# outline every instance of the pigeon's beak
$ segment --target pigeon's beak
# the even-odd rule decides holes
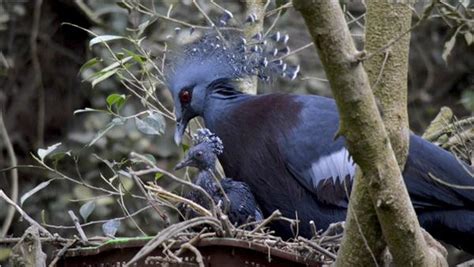
[[[177,122],[174,137],[175,144],[179,146],[181,144],[183,136],[185,132],[188,122],[183,120],[183,118],[179,118],[181,119],[177,119]]]
[[[192,161],[187,156],[183,161],[179,162],[174,168],[175,171],[181,169],[190,165]]]

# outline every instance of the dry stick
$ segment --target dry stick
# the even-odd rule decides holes
[[[375,82],[373,85],[371,85],[372,90],[376,90],[375,89],[380,81],[387,61],[390,53],[391,52],[387,50],[385,53],[384,59],[381,66],[379,73]]]
[[[145,185],[145,187],[149,190],[154,192],[158,194],[158,195],[167,199],[172,199],[186,204],[192,208],[194,210],[200,214],[206,216],[212,216],[212,213],[200,205],[188,199],[167,191],[156,185],[150,184],[152,185]]]
[[[220,229],[219,221],[215,218],[211,217],[198,217],[193,219],[172,225],[165,229],[164,229],[145,245],[130,261],[125,264],[125,266],[130,266],[134,263],[150,253],[164,242],[169,240],[177,234],[186,230],[203,224],[207,224],[211,226],[216,229]]]
[[[227,46],[228,46],[226,40],[218,28],[215,24],[210,18],[199,5],[196,0],[192,0],[192,1],[195,6],[199,11],[206,19],[210,24],[213,29],[214,27],[214,29],[217,33],[221,39],[222,42]]]
[[[303,50],[312,46],[314,46],[314,43],[312,42],[310,43],[309,43],[292,51],[289,53],[278,58],[277,60],[283,59],[299,52]]]
[[[139,176],[151,173],[162,173],[166,175],[173,180],[178,183],[186,185],[192,188],[197,191],[198,191],[206,197],[211,205],[211,209],[210,209],[213,214],[214,217],[215,215],[215,204],[211,196],[203,189],[201,187],[194,184],[181,179],[180,179],[166,170],[162,169],[157,166],[147,158],[144,156],[134,152],[131,152],[131,157],[139,158],[141,160],[149,164],[152,168],[146,170],[138,171],[134,172],[135,175]]]
[[[181,247],[189,250],[195,254],[196,256],[196,261],[199,265],[199,267],[203,267],[205,266],[204,264],[202,255],[198,249],[189,243],[184,243],[186,244],[181,245]]]
[[[283,10],[284,9],[292,7],[292,3],[290,0],[289,2],[279,7],[269,11],[265,13],[265,17],[271,16],[272,15]]]
[[[207,229],[203,228],[199,233],[190,239],[187,243],[193,245],[197,242],[203,238],[202,236],[204,232]],[[177,256],[178,256],[185,251],[184,250],[182,246],[181,248],[177,250],[174,254]]]
[[[42,233],[46,234],[49,238],[53,238],[53,235],[46,229],[33,219],[24,211],[12,200],[0,189],[0,198],[4,199],[7,203],[13,206],[21,215],[24,219],[30,223],[30,225],[38,227],[38,228]]]
[[[123,185],[120,184],[119,187],[119,191],[121,194],[119,198],[119,199],[116,200],[124,213],[128,216],[130,216],[130,214],[127,208],[126,207],[123,197],[122,191]],[[133,217],[129,217],[137,229],[141,232],[143,236],[147,236],[147,235],[141,228]]]
[[[77,239],[73,239],[75,240],[69,240],[58,252],[48,266],[49,267],[55,267],[58,261],[65,253],[65,252],[77,242]]]
[[[426,139],[430,141],[436,140],[438,137],[445,133],[453,130],[457,127],[464,127],[470,125],[472,125],[474,122],[474,117],[470,117],[465,119],[454,122],[424,137]]]
[[[17,161],[14,149],[8,134],[6,127],[4,123],[3,116],[2,112],[0,110],[0,133],[2,133],[3,139],[6,146],[7,152],[10,159],[10,166],[17,166]],[[11,199],[15,204],[18,200],[18,171],[15,167],[11,171]],[[10,227],[14,217],[15,213],[15,207],[10,206],[8,210],[7,215],[1,229],[0,234],[0,238],[5,237]]]
[[[77,216],[76,216],[72,210],[69,210],[68,213],[71,218],[72,219],[75,226],[80,236],[82,241],[88,242],[88,239],[79,222],[79,220]]]
[[[67,243],[73,240],[77,240],[75,239],[71,239],[63,238],[57,235],[52,236],[54,237],[40,237],[39,239],[41,243]],[[17,243],[23,238],[20,237],[14,237],[10,238],[1,238],[0,240],[0,244],[4,244]]]
[[[270,26],[264,34],[264,37],[267,37],[268,35],[276,25],[276,24],[279,20],[281,15],[281,11],[282,10],[278,11],[276,18],[275,18]]]
[[[113,219],[117,220],[122,220],[127,219],[131,217],[133,217],[146,210],[150,208],[152,206],[147,206],[145,207],[140,209],[132,213],[128,216],[124,216],[116,218]],[[44,226],[48,228],[59,229],[73,229],[77,227],[73,226],[67,226],[57,225],[43,224]],[[80,224],[81,227],[84,227],[97,224],[102,224],[107,222],[110,220],[106,219],[108,220],[103,220],[91,221],[87,223]]]
[[[312,248],[323,254],[328,257],[332,259],[332,260],[336,260],[336,255],[325,249],[316,243],[306,239],[302,237],[298,237],[298,240],[308,245]]]
[[[280,219],[282,215],[280,211],[279,210],[275,210],[271,215],[264,220],[251,231],[250,234],[253,234],[260,230],[262,228],[273,220],[278,219]]]
[[[154,205],[154,201],[146,191],[143,186],[143,184],[137,175],[134,174],[133,170],[129,169],[129,173],[131,173],[133,179],[139,188],[142,193],[144,194],[148,201],[148,202],[154,209],[158,214],[165,222],[168,226],[170,224],[169,219],[165,212],[161,211],[159,208]]]

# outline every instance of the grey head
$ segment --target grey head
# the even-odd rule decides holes
[[[223,145],[221,139],[209,130],[204,128],[205,129],[198,129],[196,133],[193,136],[193,140],[194,146],[190,148],[182,161],[176,165],[175,170],[177,170],[186,167],[194,167],[200,170],[210,170],[214,169],[217,158],[217,156],[223,152]]]
[[[175,105],[175,111],[177,124],[174,138],[176,144],[180,144],[185,130],[189,121],[196,116],[202,116],[207,103],[208,97],[213,91],[224,90],[236,92],[235,81],[250,76],[256,76],[264,81],[268,81],[272,75],[277,75],[294,79],[299,71],[299,66],[289,66],[279,58],[285,54],[289,53],[289,48],[285,46],[289,38],[272,35],[265,39],[261,33],[256,35],[248,41],[235,31],[219,31],[220,35],[216,33],[205,34],[196,41],[183,47],[180,51],[175,51],[168,63],[166,73],[167,86],[171,91]],[[286,48],[281,48],[282,44]]]

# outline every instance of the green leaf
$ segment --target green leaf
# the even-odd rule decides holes
[[[190,146],[186,144],[182,143],[182,149],[185,154],[190,148]]]
[[[155,181],[157,181],[165,175],[162,173],[155,173]]]
[[[45,149],[38,149],[37,153],[41,160],[42,162],[46,156],[47,156],[52,152],[58,148],[61,144],[62,143],[59,143],[52,145]]]
[[[147,58],[134,52],[124,48],[123,50],[137,62],[141,64],[143,64],[147,59]]]
[[[105,43],[114,40],[122,39],[126,38],[122,36],[110,35],[103,35],[95,37],[94,38],[90,40],[89,45],[90,48],[95,45],[101,43]]]
[[[105,128],[98,132],[96,136],[87,146],[91,146],[94,144],[109,131],[116,126],[121,125],[125,124],[124,123],[123,119],[119,118],[114,118]]]
[[[81,206],[79,212],[84,221],[87,221],[87,219],[91,214],[94,210],[96,206],[95,202],[93,201],[89,201],[87,202]]]
[[[137,117],[135,118],[135,122],[138,130],[145,134],[154,135],[160,135],[164,133],[165,128],[166,124],[164,118],[160,113],[154,112],[149,112],[149,116],[146,117],[142,120]]]
[[[100,71],[108,71],[116,68],[123,65],[123,64],[127,62],[131,59],[133,58],[130,56],[128,57],[123,58],[118,61],[115,62],[103,69]]]
[[[90,108],[86,108],[84,109],[79,109],[74,111],[73,114],[75,115],[80,113],[93,112],[104,112],[104,110],[94,109]]]
[[[124,104],[125,104],[127,96],[123,94],[118,94],[114,93],[109,95],[106,100],[107,104],[109,107],[110,108],[115,105],[118,111]]]
[[[100,58],[95,57],[89,60],[81,66],[80,71],[79,69],[79,73],[82,73],[84,70],[93,66],[102,60],[98,59]]]
[[[35,187],[24,194],[23,195],[20,200],[20,206],[22,206],[25,201],[30,197],[41,190],[45,188],[54,180],[54,178],[49,180],[41,183]]]
[[[109,220],[105,223],[102,226],[102,230],[105,236],[110,237],[114,237],[117,231],[120,226],[121,222],[117,219],[113,219]]]
[[[114,70],[107,71],[96,78],[91,82],[93,88],[94,87],[99,83],[105,80],[115,74],[119,69],[112,69]]]
[[[154,156],[152,154],[146,153],[148,154],[143,154],[143,156],[145,156],[148,160],[154,164],[156,164],[156,160]]]

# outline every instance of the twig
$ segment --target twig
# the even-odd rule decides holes
[[[206,19],[210,24],[212,28],[216,31],[218,35],[221,39],[222,42],[227,46],[228,46],[226,40],[220,31],[215,24],[210,18],[204,11],[197,2],[196,0],[192,0],[192,1],[195,6],[199,11]]]
[[[76,244],[77,240],[78,239],[72,239],[74,240],[69,240],[58,252],[48,266],[49,267],[55,267],[59,259],[64,255],[67,250],[75,244]]]
[[[186,244],[182,244],[181,247],[189,250],[195,254],[196,256],[196,261],[199,265],[199,267],[203,267],[205,266],[204,264],[202,255],[198,249],[189,243],[184,243]]]
[[[270,216],[265,219],[250,232],[250,234],[254,234],[255,233],[272,221],[276,219],[279,219],[282,215],[280,211],[279,210],[275,210]]]
[[[182,197],[170,192],[165,190],[158,186],[153,184],[149,184],[151,185],[145,185],[145,186],[148,190],[152,191],[161,196],[166,198],[167,199],[172,199],[179,202],[184,203],[191,207],[194,210],[200,214],[206,216],[212,216],[212,213],[200,205],[186,198]]]
[[[298,237],[298,240],[303,242],[304,243],[308,245],[319,252],[327,256],[333,260],[336,260],[336,255],[330,252],[314,242],[313,242],[302,237]]]
[[[116,218],[113,219],[117,220],[122,220],[127,219],[131,217],[135,216],[144,211],[150,208],[152,206],[147,206],[145,207],[140,209],[136,211],[128,216],[124,216]],[[44,226],[48,228],[59,229],[73,229],[77,227],[73,226],[67,226],[57,225],[43,224]],[[79,226],[84,227],[97,224],[101,224],[105,223],[109,221],[109,219],[105,220],[101,220],[93,221],[86,223],[81,224],[81,225]]]
[[[0,198],[4,199],[7,203],[15,207],[16,209],[21,215],[24,219],[30,223],[30,225],[35,226],[43,233],[47,235],[48,237],[53,238],[53,235],[47,230],[33,219],[25,212],[12,200],[0,189]]]
[[[69,210],[68,213],[71,218],[72,219],[75,226],[80,236],[82,241],[88,241],[88,239],[79,222],[79,220],[72,210]]]
[[[168,216],[157,207],[153,204],[155,204],[154,201],[146,191],[143,186],[143,184],[142,182],[137,175],[134,175],[134,173],[132,169],[129,169],[129,173],[133,174],[132,175],[132,177],[135,182],[140,190],[144,195],[147,199],[150,206],[151,205],[157,213],[168,226],[170,222]]]
[[[380,81],[387,61],[390,53],[390,51],[385,51],[385,54],[384,59],[381,66],[379,73],[375,82],[371,87],[374,91]]]
[[[310,43],[309,43],[292,51],[289,53],[278,58],[276,59],[278,60],[286,58],[301,51],[314,45],[314,43],[312,42]]]
[[[265,13],[265,17],[267,17],[272,16],[272,15],[281,11],[284,9],[292,7],[292,3],[290,0],[289,2],[279,7],[272,10],[270,10]]]
[[[2,134],[4,142],[6,146],[7,152],[10,159],[10,166],[17,166],[17,161],[14,149],[8,134],[6,127],[4,123],[3,115],[0,109],[0,131]],[[15,204],[18,200],[18,170],[15,168],[11,170],[11,199]],[[5,237],[10,227],[14,217],[15,213],[15,207],[10,205],[8,211],[0,233],[0,238]]]
[[[214,217],[215,215],[215,204],[211,196],[203,189],[201,187],[194,184],[186,181],[177,177],[165,170],[160,168],[157,166],[147,158],[146,157],[134,152],[131,152],[131,157],[134,157],[139,159],[149,164],[152,168],[144,170],[134,172],[135,175],[140,176],[151,173],[161,173],[168,176],[170,178],[178,183],[188,186],[204,195],[208,200],[211,206],[210,210],[213,214]]]
[[[458,127],[463,127],[469,125],[473,125],[474,123],[474,117],[470,117],[465,119],[454,122],[424,137],[426,139],[430,141],[436,140],[437,138],[443,134],[453,130],[457,128]]]
[[[202,224],[207,224],[211,226],[216,229],[220,229],[219,221],[215,218],[211,217],[198,217],[190,220],[175,224],[172,225],[165,229],[164,229],[145,245],[130,261],[125,264],[125,266],[130,266],[137,261],[143,257],[147,255],[164,242],[170,239],[175,236],[179,233]]]
[[[128,216],[135,226],[142,234],[143,236],[147,236],[147,235],[138,224],[134,218],[129,216],[131,215],[130,214],[125,204],[125,202],[123,198],[122,190],[123,186],[121,183],[119,186],[119,189],[120,197],[116,200],[123,212]]]
[[[97,14],[95,14],[93,10],[86,5],[83,0],[75,0],[74,3],[91,22],[97,25],[103,25],[103,21],[99,18]]]

